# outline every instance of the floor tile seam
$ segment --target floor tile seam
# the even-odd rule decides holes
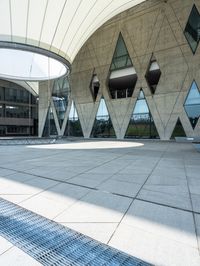
[[[43,191],[48,191],[49,189],[54,187],[55,186],[60,185],[58,184],[63,183],[79,187],[86,188],[90,190],[96,191],[98,192],[102,192],[102,190],[90,187],[77,184],[76,184],[62,180],[52,179],[54,178],[49,178],[44,176],[34,175],[35,177],[33,179],[36,177],[43,179],[51,180],[59,183],[53,186],[43,190],[33,195],[31,194],[24,194],[27,195],[32,195],[32,196],[24,200],[19,202],[20,203],[22,203],[27,200],[39,194],[45,192]],[[165,204],[155,202],[142,199],[135,196],[136,197],[133,197],[117,193],[113,193],[108,191],[103,191],[105,192],[114,195],[124,197],[135,200],[135,199],[144,201],[155,204],[168,207],[177,209],[185,211],[189,211],[190,210],[180,208],[178,207],[172,206]],[[197,212],[193,211],[194,213],[199,214],[200,214],[200,212]],[[159,192],[157,191],[151,191],[153,192]],[[21,194],[15,194],[18,195],[23,195]],[[146,190],[148,189],[143,189]],[[14,194],[9,194],[12,195]],[[150,191],[152,190],[148,190]]]
[[[105,164],[115,160],[119,158],[125,157],[123,156],[127,154],[122,154],[124,155],[121,155],[113,159],[102,164],[88,170],[78,174],[76,176],[72,176],[74,177],[67,179],[69,180],[75,177],[77,177],[83,174],[87,174],[87,172],[97,168],[100,166],[106,165]],[[118,171],[117,171],[109,176],[106,180],[110,179],[111,177],[118,173],[119,173],[119,172],[121,169]],[[100,182],[99,186],[101,184]]]
[[[52,180],[59,183],[51,187],[41,191],[33,195],[27,199],[25,201],[39,194],[45,192],[43,191],[47,191],[51,188],[60,184],[61,183],[63,183],[79,187],[86,188],[90,190],[96,191],[98,192],[102,192],[102,190],[90,187],[77,184],[72,183],[67,181],[61,180],[59,180],[42,176],[34,175],[36,177],[43,179],[44,179]],[[183,209],[178,207],[172,206],[165,204],[155,202],[141,199],[135,196],[136,197],[133,197],[117,193],[113,193],[108,191],[104,191],[107,193],[118,196],[125,197],[131,199],[136,199],[144,201],[155,204],[159,205],[173,208],[185,211],[189,211],[187,209]],[[195,212],[193,213],[200,214],[199,212]],[[156,191],[151,191],[153,192],[158,192]],[[19,203],[22,203],[24,200],[22,202],[20,201]],[[15,194],[18,195],[22,195],[20,194]],[[32,195],[30,194],[25,194],[28,195]],[[148,189],[143,189],[146,190]],[[14,194],[9,194],[12,195]],[[150,191],[152,190],[148,190]]]
[[[123,168],[118,171],[114,173],[106,179],[101,182],[100,181],[100,185],[99,183],[95,188],[99,189],[97,188],[106,182],[110,179],[113,179],[111,178],[117,174],[119,174],[121,170],[126,168],[126,166],[123,167]]]
[[[45,191],[47,191],[52,188],[53,188],[58,185],[60,184],[57,182],[59,184],[56,184],[45,189],[40,190],[38,193],[33,194],[29,197],[19,202],[18,203],[17,205],[21,204],[34,197],[37,196]]]
[[[7,239],[0,235],[0,236],[10,243],[12,246],[7,249],[1,253],[0,252],[0,257],[5,254],[11,250],[16,247],[16,246],[9,241]]]
[[[114,181],[116,181],[121,183],[125,182],[123,183],[132,184],[141,185],[141,183],[137,182],[133,182],[124,180],[120,180],[115,178],[116,179],[112,178],[110,178]]]
[[[71,223],[76,224],[92,224],[90,223],[95,224],[118,224],[118,222],[95,222],[97,221],[93,222],[79,222],[75,221],[77,222],[59,222],[57,223],[67,224]]]
[[[143,190],[151,192],[155,192],[165,194],[171,196],[173,196],[176,195],[171,193],[167,192],[163,192],[158,190],[154,190],[147,188],[144,187]],[[187,198],[185,196],[186,194],[186,192],[184,196],[184,194],[176,194],[177,195],[182,197]],[[190,198],[189,197],[189,193],[187,193],[188,197],[189,200]]]
[[[135,226],[135,225],[133,226],[129,224],[125,223],[121,223],[124,225],[129,227],[130,228],[134,229],[134,228],[138,230],[153,236],[155,236],[159,238],[160,238],[164,239],[163,238],[176,243],[189,247],[196,250],[198,253],[198,245],[194,246],[190,244],[187,244],[187,242],[176,240],[178,239],[168,237],[168,236],[163,234],[159,234],[155,232],[146,230],[140,227]]]
[[[151,175],[155,169],[156,167],[159,163],[163,157],[167,150],[169,146],[169,145],[165,147],[165,150],[163,150],[160,157],[156,163],[150,174],[149,174],[141,187],[138,191],[136,195],[132,200],[129,205],[127,209],[124,213],[118,225],[111,236],[108,241],[109,244],[115,234],[117,230],[121,224],[124,218],[128,212],[131,207],[133,203],[136,199],[142,189]]]
[[[79,198],[75,200],[73,200],[75,201],[71,203],[73,204],[71,204],[66,208],[53,217],[52,220],[54,220],[65,212],[76,204],[91,192],[92,191],[88,191],[88,192],[84,194],[84,195]]]
[[[195,231],[196,238],[199,254],[200,256],[200,240],[199,240],[197,227],[196,218],[194,212],[194,208],[191,194],[192,194],[190,190],[190,187],[187,175],[187,171],[185,166],[186,180],[187,178],[187,185],[190,199],[192,210],[193,219]],[[185,165],[185,159],[183,159],[184,167]]]

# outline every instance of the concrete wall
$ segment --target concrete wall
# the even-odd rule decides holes
[[[140,88],[142,88],[144,92],[157,129],[161,139],[168,140],[170,138],[178,118],[179,117],[187,136],[200,136],[200,119],[194,131],[191,125],[183,106],[192,82],[195,79],[200,88],[200,48],[199,46],[194,56],[183,33],[194,2],[200,12],[200,0],[148,0],[147,2],[122,13],[106,23],[92,35],[82,48],[73,62],[71,78],[72,86],[72,97],[75,102],[79,116],[83,131],[85,137],[89,137],[91,132],[101,96],[104,96],[113,124],[116,134],[119,139],[124,137]],[[107,79],[109,75],[109,70],[118,37],[121,32],[138,76],[138,80],[132,98],[112,100],[109,95],[107,85]],[[146,81],[145,75],[153,52],[161,69],[162,74],[155,93],[152,97]],[[95,103],[89,87],[94,68],[100,82],[100,92]]]

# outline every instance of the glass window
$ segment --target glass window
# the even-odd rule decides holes
[[[109,92],[110,90],[110,95],[112,99],[123,98],[131,97],[133,93],[138,78],[134,68],[130,57],[121,33],[120,33],[115,50],[112,61],[110,69],[110,74],[108,82]]]
[[[199,43],[200,37],[200,15],[198,10],[195,5],[194,5],[190,14],[188,21],[186,25],[186,27],[184,31],[185,36],[188,42],[193,53],[195,53]]]
[[[186,135],[180,120],[178,117],[178,119],[172,134],[171,137],[171,139],[174,139],[176,137],[186,137]]]
[[[112,61],[111,66],[111,70],[115,70],[124,68],[132,66],[132,63],[129,54],[122,36],[121,33],[120,33],[115,50]]]
[[[142,90],[141,89],[135,105],[127,130],[125,137],[126,138],[159,138],[159,136],[155,125],[151,114],[146,101],[144,94]]]
[[[60,127],[62,127],[62,126],[64,119],[65,113],[66,113],[69,100],[70,90],[69,81],[67,77],[63,77],[54,81],[52,93],[52,97],[56,111]]]
[[[96,138],[101,137],[99,138],[107,137],[105,138],[111,137],[115,137],[115,133],[110,116],[108,112],[108,111],[104,98],[101,98],[100,102],[96,116],[92,131],[91,136],[92,137]]]
[[[199,90],[195,81],[193,81],[193,82],[190,89],[185,101],[184,106],[186,112],[191,124],[193,128],[194,129],[197,123],[200,116],[200,94]]]
[[[71,106],[67,123],[64,134],[65,136],[69,136],[82,137],[83,135],[83,134],[80,122],[77,111],[73,100]]]

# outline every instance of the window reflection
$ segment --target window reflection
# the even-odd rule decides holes
[[[159,138],[159,136],[152,117],[147,104],[144,94],[142,90],[141,89],[135,105],[130,121],[125,137],[126,138]]]
[[[193,53],[195,53],[198,45],[199,44],[200,36],[200,15],[198,11],[198,10],[195,5],[194,5],[191,12],[185,29],[184,33],[187,40],[190,46]]]
[[[109,92],[110,90],[110,95],[112,99],[124,98],[131,97],[136,84],[138,78],[127,49],[121,33],[120,33],[115,50],[112,61],[110,69],[110,74],[108,82]]]
[[[62,127],[62,126],[69,101],[70,89],[69,81],[67,77],[63,77],[54,81],[52,95],[52,97],[56,111],[60,127]]]
[[[191,124],[193,128],[194,129],[197,123],[200,116],[200,94],[199,90],[195,81],[193,81],[193,82],[190,89],[185,102],[184,107]]]
[[[65,130],[64,136],[69,136],[82,137],[83,135],[83,134],[80,122],[77,111],[73,100],[71,106],[67,123]]]
[[[91,135],[91,137],[97,138],[110,137],[115,137],[115,134],[111,119],[109,114],[108,111],[104,98],[101,98],[98,110],[96,116],[94,124]]]

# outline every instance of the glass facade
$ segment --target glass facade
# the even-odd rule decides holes
[[[0,80],[0,136],[20,136],[33,135],[37,135],[38,125],[38,113],[37,98],[34,96],[24,88],[14,83],[2,80]]]
[[[68,77],[63,77],[54,81],[52,93],[52,97],[57,114],[58,119],[60,127],[61,129],[64,119],[65,113],[66,113],[69,101],[70,91],[70,87]]]
[[[142,90],[141,89],[135,105],[127,130],[125,137],[126,138],[159,138],[159,136],[156,128],[151,114],[145,98],[144,94]]]
[[[179,118],[178,119],[176,123],[175,127],[171,136],[171,139],[174,139],[176,137],[186,137],[186,135],[181,122]]]
[[[108,111],[104,98],[101,98],[98,110],[96,116],[92,131],[91,136],[91,137],[98,138],[102,138],[106,137],[107,138],[112,137],[116,137],[115,134],[115,133],[110,116],[108,112]]]
[[[53,108],[49,107],[47,114],[45,125],[44,127],[42,136],[45,137],[54,136],[58,135],[58,134],[55,123],[52,109]]]
[[[188,21],[186,25],[186,27],[184,31],[185,36],[188,42],[193,53],[193,54],[195,53],[199,43],[200,37],[200,15],[198,10],[196,6],[194,5],[190,14]]]
[[[197,123],[200,116],[200,92],[197,85],[195,81],[193,81],[193,82],[190,89],[184,104],[184,107],[191,124],[193,128],[194,129]]]
[[[161,76],[161,72],[158,64],[156,59],[154,55],[152,55],[145,77],[150,89],[152,94],[154,94],[156,90],[158,84]]]
[[[130,57],[121,33],[120,33],[115,50],[112,61],[110,69],[110,74],[108,82],[108,84],[110,95],[112,99],[123,98],[131,97],[133,93],[133,91],[136,85],[137,79],[138,78],[134,68]]]
[[[68,119],[64,134],[64,136],[69,136],[82,137],[83,135],[83,134],[80,122],[77,111],[73,100],[72,102]]]

